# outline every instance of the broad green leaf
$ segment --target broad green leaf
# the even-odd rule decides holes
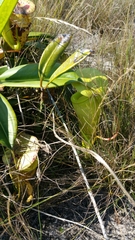
[[[12,149],[14,144],[14,141],[16,137],[17,129],[17,121],[16,116],[13,109],[6,98],[1,94],[0,95],[0,143],[10,149]]]
[[[61,38],[59,37],[58,37],[53,40],[55,41],[51,41],[49,45],[45,48],[40,58],[40,60],[38,66],[38,73],[40,78],[42,77],[41,81],[40,79],[41,83],[40,85],[42,85],[43,77],[47,77],[43,74],[45,74],[44,72],[44,68],[46,68],[46,63],[47,65],[48,60],[50,57],[50,56],[56,47],[60,42]]]
[[[108,81],[106,77],[103,73],[98,70],[94,68],[83,68],[85,69],[80,69],[76,70],[77,75],[81,78],[83,82],[75,82],[72,84],[76,89],[79,92],[83,95],[87,97],[89,97],[93,94],[97,94],[104,95],[106,91],[108,85]]]
[[[0,76],[0,87],[6,87],[4,86],[11,87],[25,87],[40,88],[40,83],[38,73],[38,64],[28,64],[24,65],[18,66],[8,70],[2,74]],[[61,75],[52,82],[48,87],[50,88],[55,87],[62,86],[71,82],[79,80],[78,79],[78,75],[74,72],[72,70]],[[45,89],[49,82],[49,78],[45,78],[42,85]],[[59,65],[60,64],[56,64],[51,71],[54,72]]]
[[[19,0],[11,0],[13,1],[9,0],[0,0],[0,34],[3,30],[3,29],[7,22],[14,8],[18,1]]]
[[[68,45],[71,39],[71,35],[67,34],[59,34],[54,40],[50,42],[50,43],[45,49],[40,59],[38,67],[38,71],[40,79],[40,85],[42,88],[42,83],[44,79],[44,78],[52,76],[51,75],[51,70],[52,68],[55,64],[60,56],[64,51]],[[48,87],[47,85],[46,87]]]
[[[28,38],[32,38],[30,37],[34,38],[32,37],[38,37],[45,36],[47,35],[43,32],[29,32]]]
[[[0,75],[4,73],[4,72],[8,70],[8,67],[6,66],[1,66],[0,69]]]
[[[58,69],[52,74],[50,78],[50,82],[51,82],[57,77],[68,70],[72,68],[76,65],[82,61],[91,53],[90,50],[86,49],[82,50],[79,50],[73,53],[66,61],[62,63]]]
[[[38,74],[38,64],[25,64],[23,65],[22,65],[9,69],[1,75],[0,76],[0,85],[3,81],[4,84],[4,81],[8,79],[9,81],[18,80],[23,81],[23,80],[36,78],[37,80],[39,79]]]
[[[44,32],[29,32],[28,39],[29,40],[31,40],[31,37],[33,39],[34,37],[34,39],[39,37],[43,37],[49,39],[54,39],[54,36],[52,36]]]
[[[56,86],[54,87],[62,86],[66,84],[72,84],[74,82],[78,81],[78,76],[74,71],[70,70],[71,71],[68,71],[62,74],[56,78],[55,78],[53,82],[49,83],[51,82],[49,80],[46,86],[49,88],[52,87]]]

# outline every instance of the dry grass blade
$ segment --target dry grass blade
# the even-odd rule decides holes
[[[63,119],[62,120],[62,116],[60,116],[64,127],[68,136],[68,138],[72,148],[74,154],[82,176],[86,186],[87,192],[92,202],[95,212],[97,216],[98,220],[99,221],[102,232],[103,235],[105,240],[107,240],[108,239],[105,229],[102,219],[100,215],[100,213],[97,206],[96,202],[90,187],[89,183],[87,179],[84,171],[78,154],[76,150],[76,148],[72,142],[73,142],[70,136],[69,130],[68,129]],[[56,133],[55,128],[54,113],[53,115],[53,129],[55,137],[59,139],[61,142],[61,137],[60,139]]]
[[[71,24],[66,21],[60,20],[60,19],[45,17],[36,17],[36,19],[41,20],[43,19],[48,20],[52,22],[54,22],[58,24],[63,24],[69,26],[78,30],[80,30],[89,34],[90,35],[92,35],[89,31],[83,28],[77,26],[73,24]]]
[[[90,154],[91,155],[100,163],[107,169],[114,178],[120,188],[128,199],[131,204],[135,207],[135,201],[133,199],[124,187],[118,178],[115,173],[106,162],[103,158],[93,151],[82,147],[76,146],[78,145],[73,145],[72,141],[68,142],[64,140],[60,137],[57,134],[55,130],[55,126],[54,115],[53,117],[53,129],[55,137],[65,144],[69,145],[74,148],[83,152],[86,154]]]
[[[33,209],[35,211],[43,214],[44,215],[54,218],[61,221],[70,223],[74,225],[76,225],[87,230],[91,233],[91,236],[95,237],[100,240],[100,239],[103,240],[102,236],[94,231],[88,227],[84,225],[77,222],[73,221],[63,218],[50,214],[39,210]]]

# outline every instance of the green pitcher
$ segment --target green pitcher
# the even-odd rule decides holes
[[[87,146],[85,147],[89,147],[92,145],[94,137],[95,137],[96,131],[99,121],[101,110],[101,106],[102,98],[100,95],[96,95],[92,94],[91,95],[90,97],[83,96],[80,92],[76,92],[76,93],[72,95],[71,100],[72,103],[75,111],[78,118],[80,130],[81,134],[83,138],[83,145]]]
[[[82,144],[86,147],[90,148],[94,142],[96,135],[96,131],[99,124],[102,103],[106,95],[108,86],[108,81],[106,77],[103,73],[98,70],[94,68],[84,68],[76,71],[80,79],[81,80],[72,84],[73,86],[77,91],[76,93],[72,95],[71,100],[78,119],[81,134],[83,139]]]

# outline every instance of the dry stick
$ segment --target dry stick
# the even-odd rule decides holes
[[[94,197],[89,184],[84,171],[80,160],[79,157],[79,156],[73,143],[72,144],[72,139],[71,139],[69,131],[61,115],[60,115],[63,125],[68,135],[69,142],[68,143],[72,148],[73,151],[76,158],[77,163],[79,167],[80,171],[86,186],[87,190],[87,192],[93,204],[94,209],[97,216],[98,220],[100,224],[101,229],[105,240],[109,239],[108,238],[106,234],[105,228],[99,211]],[[53,130],[55,137],[59,139],[61,141],[62,139],[56,134],[55,127],[54,112],[53,115]],[[67,142],[65,141],[63,142],[67,144]],[[59,111],[57,108],[58,112],[59,114]]]
[[[53,129],[55,137],[65,144],[75,148],[76,149],[81,151],[85,153],[89,153],[91,155],[100,163],[107,169],[114,178],[118,185],[121,189],[123,192],[127,197],[130,203],[135,207],[135,202],[128,192],[126,190],[120,181],[115,173],[105,161],[103,158],[93,151],[82,147],[76,146],[78,145],[73,145],[72,141],[68,142],[64,140],[60,137],[57,134],[55,130],[55,126],[54,115],[53,116]]]

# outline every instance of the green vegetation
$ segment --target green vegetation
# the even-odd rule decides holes
[[[134,143],[135,139],[134,127],[135,121],[134,95],[135,87],[134,81],[135,77],[135,58],[134,51],[135,47],[134,2],[125,0],[98,1],[92,0],[90,4],[87,0],[78,1],[72,0],[68,2],[63,0],[59,1],[45,1],[33,1],[36,5],[36,9],[31,18],[31,33],[25,35],[22,45],[21,38],[14,37],[12,31],[7,33],[7,24],[2,35],[9,47],[16,51],[10,51],[2,44],[5,51],[5,58],[1,60],[0,75],[0,87],[3,91],[0,95],[0,131],[1,181],[0,202],[2,206],[0,210],[1,225],[8,234],[20,239],[24,239],[19,232],[19,224],[24,232],[24,236],[28,239],[42,239],[42,225],[39,213],[38,218],[40,229],[40,235],[36,229],[33,232],[27,219],[29,209],[38,208],[48,205],[64,193],[75,191],[77,195],[88,195],[88,189],[82,186],[82,179],[78,180],[80,176],[77,163],[73,161],[74,153],[69,143],[75,144],[83,168],[92,191],[97,197],[105,192],[107,199],[106,206],[117,208],[117,202],[127,195],[118,183],[113,174],[110,174],[104,164],[99,164],[89,149],[100,155],[111,168],[121,182],[131,198],[131,202],[134,206],[135,197],[134,193],[135,189],[134,179],[135,169],[134,159],[135,155]],[[61,181],[65,182],[61,189]],[[56,133],[60,136],[59,143]],[[4,27],[0,25],[1,33]],[[26,200],[29,205],[25,208]],[[98,210],[103,211],[102,206]],[[36,233],[39,238],[34,237]]]

